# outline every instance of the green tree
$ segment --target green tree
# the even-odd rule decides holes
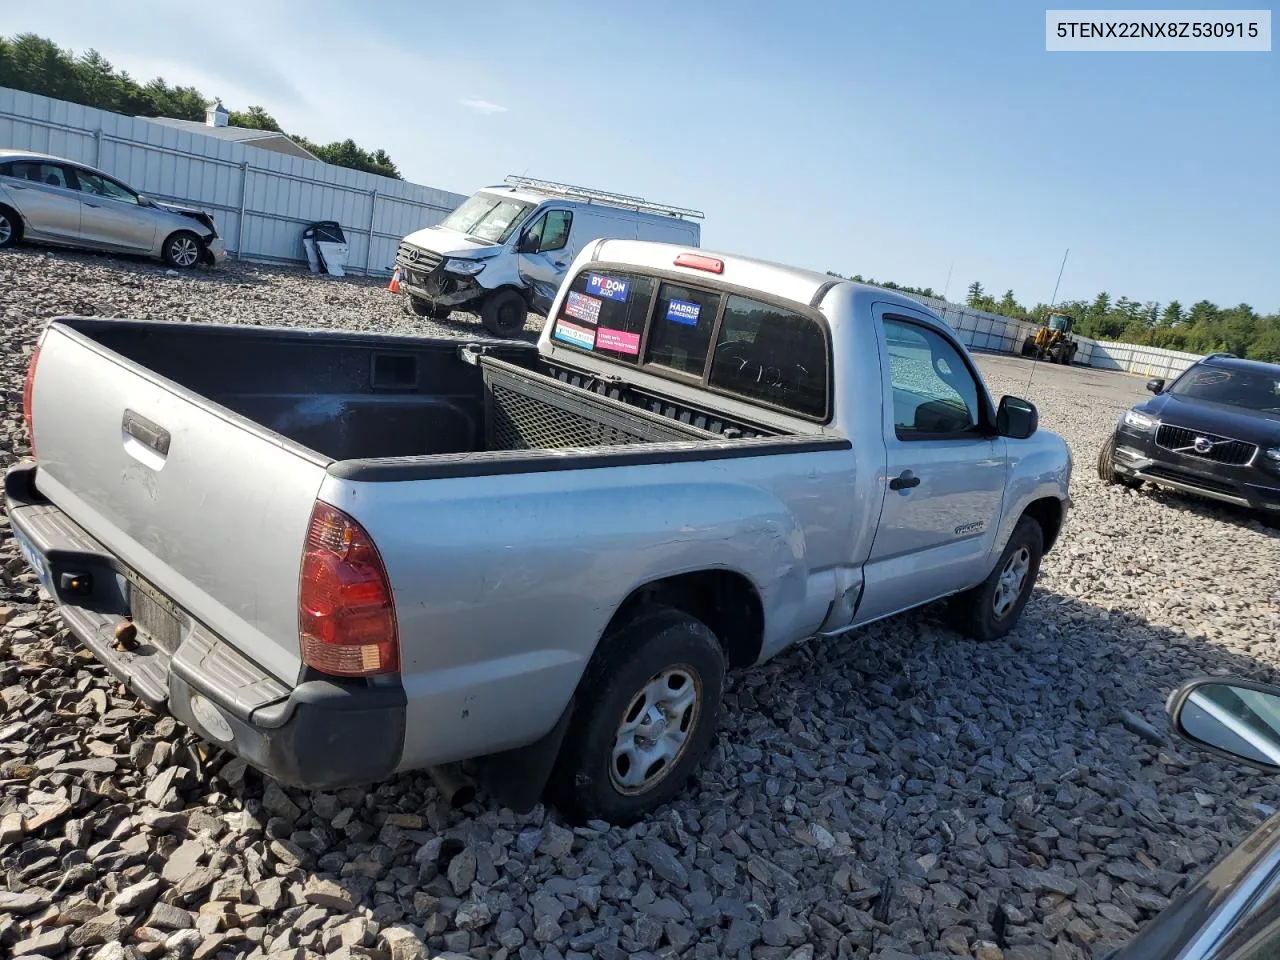
[[[1161,324],[1171,326],[1179,324],[1182,320],[1183,312],[1183,308],[1179,301],[1173,299],[1165,308],[1161,320]]]
[[[116,70],[98,51],[91,49],[79,57],[44,38],[28,33],[7,38],[0,35],[0,85],[119,113],[147,117],[165,117],[195,121],[203,120],[209,98],[193,87],[170,87],[160,76],[140,85],[125,72]],[[349,139],[326,145],[315,145],[297,135],[293,139],[327,162],[402,180],[392,158],[383,150],[367,151]],[[251,106],[245,111],[230,111],[229,124],[282,132],[280,125],[260,106]]]
[[[966,304],[971,307],[976,307],[978,303],[986,299],[982,284],[975,280],[969,287]]]

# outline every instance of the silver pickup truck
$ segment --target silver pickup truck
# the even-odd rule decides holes
[[[1011,396],[994,404],[970,357],[945,323],[908,297],[796,269],[660,244],[609,240],[588,245],[569,270],[539,343],[472,342],[321,331],[83,318],[52,320],[32,358],[23,399],[35,457],[6,473],[5,499],[14,535],[74,634],[138,696],[287,785],[322,789],[424,768],[455,784],[459,771],[517,809],[548,796],[572,816],[631,821],[681,791],[707,751],[717,721],[726,670],[763,662],[805,637],[833,635],[945,596],[958,630],[980,641],[1013,628],[1066,517],[1071,458],[1060,437],[1038,429],[1035,407]]]

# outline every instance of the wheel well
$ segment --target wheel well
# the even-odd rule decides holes
[[[1045,553],[1051,550],[1060,531],[1063,519],[1063,508],[1059,499],[1052,497],[1047,497],[1031,502],[1024,511],[1024,516],[1028,516],[1037,521],[1042,528]]]
[[[658,603],[679,609],[705,623],[718,638],[730,667],[749,666],[758,658],[763,642],[763,613],[761,600],[753,584],[741,574],[725,570],[707,570],[688,573],[650,582],[634,590],[620,606],[606,629],[606,636],[618,629],[647,604]]]
[[[13,225],[15,233],[14,240],[21,240],[25,227],[21,214],[15,209],[6,204],[0,203],[0,209],[6,212],[9,216]]]

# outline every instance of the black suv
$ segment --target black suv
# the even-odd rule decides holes
[[[1280,365],[1240,359],[1226,354],[1216,354],[1198,361],[1166,388],[1164,378],[1152,379],[1146,387],[1157,396],[1125,412],[1099,453],[1098,472],[1103,481],[1137,487],[1147,481],[1272,514],[1280,514]]]

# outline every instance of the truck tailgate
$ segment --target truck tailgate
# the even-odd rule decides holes
[[[194,618],[286,684],[296,682],[299,672],[297,593],[302,547],[315,497],[326,472],[323,458],[280,437],[105,348],[78,331],[54,323],[40,348],[33,398],[38,490],[131,568]]]

